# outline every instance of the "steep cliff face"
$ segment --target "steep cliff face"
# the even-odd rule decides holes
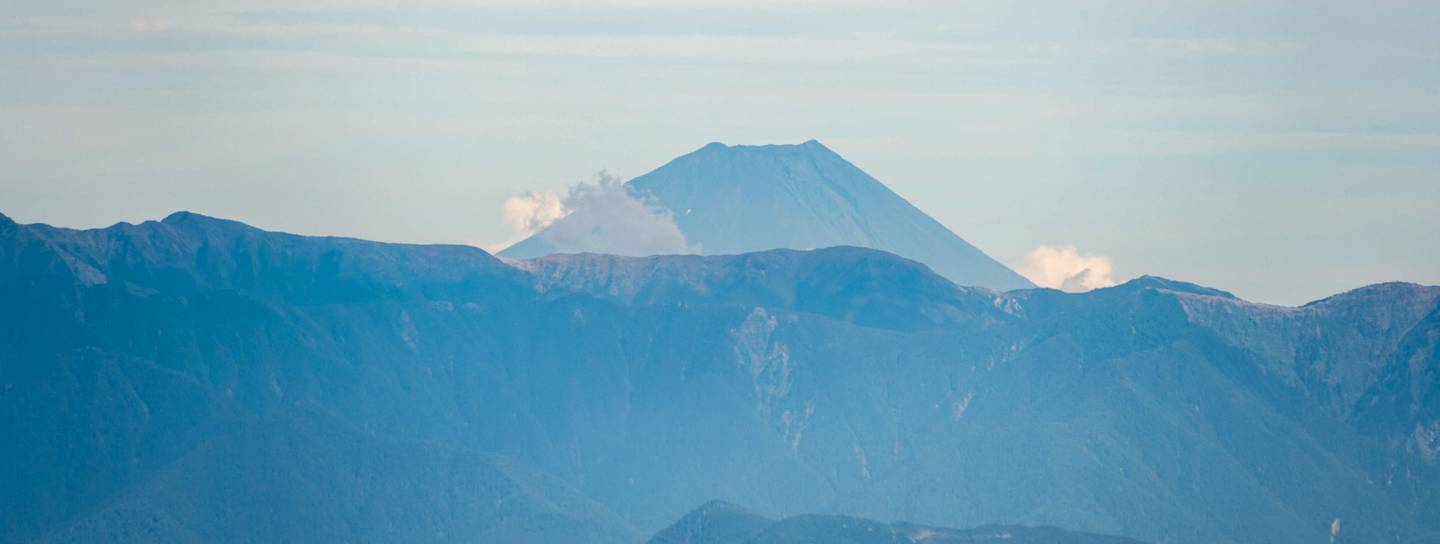
[[[1421,319],[1435,308],[1440,298],[1440,288],[1402,283],[1385,283],[1360,288],[1296,308],[1252,304],[1237,300],[1199,295],[1184,297],[1182,303],[1193,321],[1214,331],[1228,342],[1262,354],[1268,363],[1267,370],[1302,388],[1337,414],[1347,415],[1353,412],[1359,399],[1375,385],[1390,356]]]
[[[1388,448],[1388,456],[1376,461],[1372,471],[1375,478],[1383,480],[1397,500],[1419,511],[1433,512],[1440,508],[1440,491],[1434,483],[1440,479],[1440,307],[1435,307],[1405,335],[1378,375],[1376,383],[1359,401],[1351,418],[1352,424],[1384,442]]]

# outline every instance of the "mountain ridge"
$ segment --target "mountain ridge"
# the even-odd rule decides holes
[[[1036,288],[1003,293],[960,287],[901,256],[855,247],[718,257],[587,258],[600,268],[595,275],[538,277],[472,248],[389,244],[273,233],[183,215],[168,225],[159,222],[92,230],[0,225],[0,541],[26,541],[71,526],[116,540],[154,540],[145,528],[150,511],[186,512],[183,535],[246,531],[244,538],[273,541],[301,528],[259,505],[289,502],[314,509],[311,539],[364,541],[367,533],[440,541],[433,530],[539,529],[560,512],[542,506],[570,496],[598,509],[578,506],[563,518],[621,520],[635,536],[658,532],[688,512],[682,509],[717,497],[781,517],[812,513],[910,521],[932,528],[994,524],[1055,526],[1166,543],[1318,540],[1341,518],[1345,538],[1358,541],[1424,540],[1440,528],[1424,514],[1434,510],[1437,460],[1428,454],[1440,381],[1433,379],[1438,288],[1389,283],[1297,309],[1242,302],[1202,287],[1156,279],[1078,294]],[[460,487],[426,484],[471,452],[519,462],[524,471],[564,485],[537,495],[507,495],[505,477],[476,476]],[[196,478],[211,466],[247,467],[227,474],[239,502],[227,514]],[[377,444],[433,444],[413,463],[375,455],[392,449]],[[599,525],[570,523],[572,540],[610,541]],[[292,474],[265,490],[247,476],[292,466]],[[251,429],[252,433],[214,443],[215,429]],[[529,497],[514,508],[498,508],[497,496]],[[608,276],[635,280],[612,295]],[[414,504],[460,504],[461,509],[409,509]],[[418,489],[418,495],[373,493],[377,488]],[[369,526],[343,521],[370,509]],[[308,440],[315,432],[335,433],[336,441]],[[567,268],[564,256],[537,265]]]
[[[635,304],[699,302],[708,298],[758,306],[784,306],[863,324],[911,329],[951,323],[978,315],[983,319],[1007,320],[1005,299],[992,289],[959,287],[933,272],[923,264],[874,249],[838,246],[807,251],[778,249],[739,255],[622,257],[596,254],[555,255],[513,263],[519,268],[532,274],[540,291],[568,290]]]
[[[712,500],[691,512],[650,539],[646,544],[803,544],[821,542],[836,544],[978,544],[987,542],[1021,544],[1141,544],[1136,540],[1119,537],[1067,531],[1049,527],[990,525],[969,529],[951,529],[904,522],[884,523],[851,516],[804,514],[778,520],[770,519],[728,502]]]

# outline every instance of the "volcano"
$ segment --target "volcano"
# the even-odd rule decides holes
[[[804,250],[835,246],[855,246],[883,250],[924,264],[958,285],[986,287],[1003,291],[1033,287],[1031,282],[989,256],[818,141],[812,140],[796,145],[730,146],[714,142],[626,183],[625,188],[633,196],[658,208],[672,219],[690,248],[704,255],[726,255],[783,248]],[[602,252],[600,247],[569,235],[563,239],[552,234],[576,218],[572,215],[499,253],[504,257],[524,260],[560,253]],[[627,225],[599,225],[592,230],[614,236]]]

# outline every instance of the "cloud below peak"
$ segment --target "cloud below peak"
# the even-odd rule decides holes
[[[507,198],[504,203],[504,216],[518,238],[522,239],[537,233],[568,214],[565,204],[556,193],[548,191],[544,192],[526,191],[525,193]]]
[[[1072,245],[1063,246],[1043,245],[1030,250],[1015,270],[1039,286],[1063,290],[1069,292],[1081,292],[1116,285],[1111,277],[1113,266],[1110,258],[1103,256],[1082,254]]]
[[[693,253],[699,249],[688,244],[669,211],[643,196],[634,194],[617,178],[601,172],[594,183],[576,183],[562,197],[553,192],[529,191],[507,199],[504,208],[505,217],[516,235],[512,240],[492,246],[492,250],[499,250],[532,236],[539,236],[556,251],[562,253],[590,252],[632,256]]]

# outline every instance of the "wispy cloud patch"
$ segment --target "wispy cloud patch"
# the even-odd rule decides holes
[[[1082,254],[1073,246],[1059,246],[1043,245],[1030,251],[1016,268],[1017,271],[1039,286],[1058,289],[1070,292],[1083,292],[1098,288],[1113,286],[1115,283],[1111,277],[1113,266],[1109,258],[1103,256]]]
[[[542,192],[528,191],[523,194],[507,198],[504,204],[504,215],[519,240],[539,232],[568,213],[564,203],[556,193],[549,191]]]

